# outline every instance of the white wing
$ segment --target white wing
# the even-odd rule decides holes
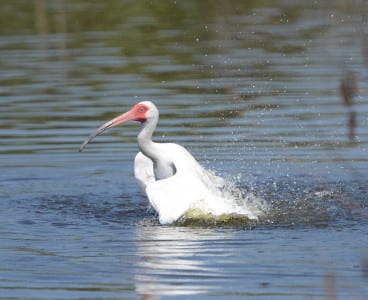
[[[194,207],[207,198],[207,194],[206,185],[199,178],[195,170],[182,169],[178,168],[176,174],[168,178],[150,183],[147,187],[146,192],[150,202],[159,215],[159,220],[161,224],[169,224],[179,219],[185,212]]]
[[[187,150],[179,145],[175,144],[162,144],[161,152],[175,165],[176,171],[175,175],[162,180],[152,181],[147,184],[146,191],[147,196],[151,204],[158,213],[160,224],[168,224],[176,221],[190,209],[198,209],[215,214],[219,214],[217,207],[218,197],[221,193],[219,189],[223,184],[223,180],[202,168]],[[221,214],[223,207],[222,200],[221,203]]]
[[[151,159],[139,152],[136,156],[134,162],[134,169],[135,177],[139,186],[142,191],[142,192],[146,193],[146,191],[147,185],[155,181],[155,179],[153,167],[153,163]]]

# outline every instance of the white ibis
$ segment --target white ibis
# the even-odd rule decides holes
[[[152,102],[144,101],[135,105],[128,111],[107,122],[101,126],[84,141],[79,150],[82,151],[85,145],[95,137],[107,129],[111,128],[129,121],[139,121],[142,125],[137,138],[140,151],[135,157],[134,168],[135,176],[140,187],[147,197],[150,203],[157,212],[161,224],[169,224],[174,222],[191,210],[196,210],[216,216],[227,214],[239,214],[244,215],[251,219],[257,219],[257,215],[244,205],[240,205],[226,188],[224,180],[203,168],[184,147],[174,143],[158,143],[151,140],[159,118],[159,111]]]

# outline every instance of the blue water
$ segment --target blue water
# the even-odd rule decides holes
[[[0,299],[168,299],[174,296],[185,299],[203,298],[296,299],[366,299],[368,295],[368,235],[367,184],[368,166],[367,41],[366,20],[367,8],[364,2],[325,4],[307,1],[296,3],[285,1],[254,3],[231,1],[225,3],[187,1],[158,3],[114,1],[97,4],[86,1],[5,1],[0,6],[0,120]],[[271,209],[256,224],[195,224],[162,226],[134,181],[133,159],[137,151],[136,138],[138,127],[133,123],[109,131],[100,136],[81,153],[77,151],[85,137],[101,124],[139,102],[147,99],[156,103],[162,115],[154,139],[179,143],[187,148],[201,164],[233,182],[245,193],[251,193],[267,202]],[[352,96],[344,99],[349,90]]]

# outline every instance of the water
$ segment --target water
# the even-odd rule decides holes
[[[315,1],[264,1],[260,3],[194,1],[157,3],[113,1],[105,4],[83,1],[2,1],[0,5],[0,166],[0,299],[146,299],[171,298],[174,294],[182,298],[321,299],[366,299],[368,294],[367,183],[368,166],[367,41],[367,5],[365,1],[336,1],[329,5]],[[134,182],[132,161],[137,149],[136,142],[137,124],[129,124],[101,135],[81,154],[77,149],[88,134],[103,122],[128,109],[135,103],[147,99],[154,101],[160,109],[161,119],[155,135],[156,140],[181,143],[205,166],[237,184],[243,191],[264,199],[272,209],[256,224],[161,226]]]

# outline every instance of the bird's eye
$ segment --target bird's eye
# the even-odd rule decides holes
[[[139,108],[140,113],[141,112],[145,112],[145,108],[143,106]]]

